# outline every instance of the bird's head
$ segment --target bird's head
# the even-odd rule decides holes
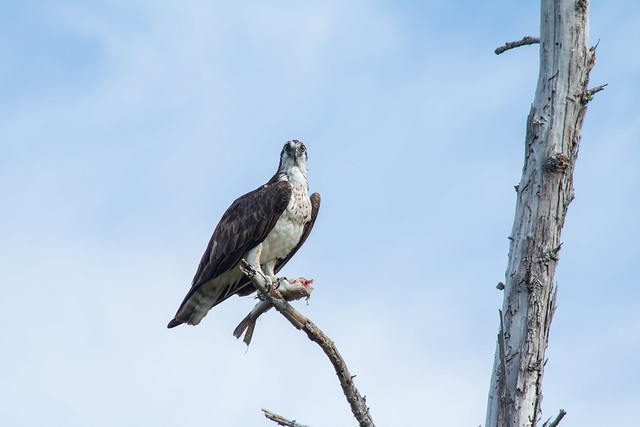
[[[297,140],[289,140],[284,146],[281,152],[279,169],[281,172],[289,170],[294,167],[298,167],[304,174],[306,171],[307,152],[305,144],[301,141]]]

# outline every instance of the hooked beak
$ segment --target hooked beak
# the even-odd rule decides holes
[[[300,148],[294,148],[289,151],[289,155],[295,159],[296,159],[301,156],[302,153],[301,152],[299,149]]]

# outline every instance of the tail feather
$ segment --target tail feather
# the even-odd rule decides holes
[[[230,286],[220,283],[216,283],[212,281],[200,287],[194,291],[190,291],[185,298],[179,308],[174,318],[169,323],[166,327],[172,328],[184,323],[192,325],[197,325],[207,314],[211,308],[229,296],[223,293],[229,291]]]
[[[171,329],[184,323],[183,321],[178,320],[175,318],[168,323],[167,328]]]

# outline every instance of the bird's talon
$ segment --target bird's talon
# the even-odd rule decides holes
[[[266,288],[266,292],[267,294],[270,293],[273,286],[273,281],[271,277],[267,276],[265,276]]]

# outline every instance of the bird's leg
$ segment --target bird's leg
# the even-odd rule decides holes
[[[262,248],[262,242],[255,247],[248,251],[246,258],[247,263],[258,273],[266,278],[268,277],[264,273],[261,267],[260,260]],[[270,281],[267,279],[267,284]]]
[[[271,266],[269,272],[269,264],[271,263],[266,263],[264,267],[268,269],[267,274],[265,274],[261,267],[260,260],[262,248],[262,243],[261,243],[252,249],[247,253],[246,260],[253,268],[256,271],[264,277],[266,283],[267,293],[270,292],[273,282],[274,278],[273,273],[273,269]]]
[[[266,292],[269,293],[270,293],[271,290],[273,285],[273,281],[271,277],[267,275],[264,275],[264,276],[266,283]]]
[[[257,271],[262,272],[260,265],[260,259],[262,248],[262,242],[255,247],[253,249],[249,250],[246,257],[246,261]]]
[[[275,283],[275,285],[274,289],[278,289],[279,285],[280,285],[279,281],[276,277],[274,272],[275,260],[270,260],[263,265],[263,270],[265,273],[265,277],[269,277],[271,281],[268,281],[268,285],[267,288],[269,292],[271,290],[271,286]]]

